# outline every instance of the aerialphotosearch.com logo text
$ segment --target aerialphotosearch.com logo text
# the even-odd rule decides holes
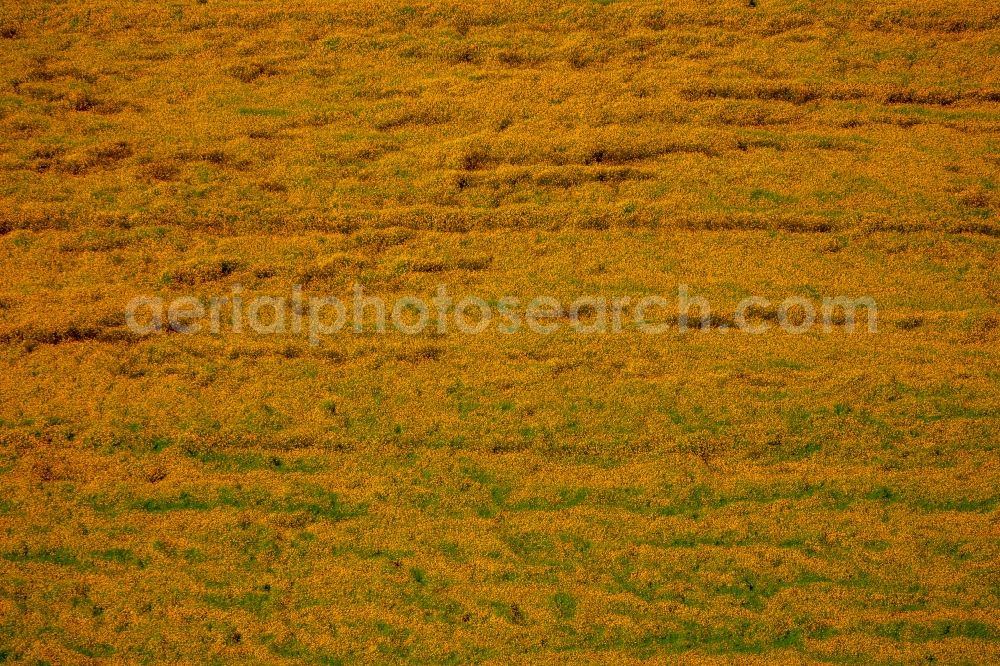
[[[837,328],[853,333],[860,309],[865,311],[868,333],[877,332],[877,307],[873,298],[825,297],[818,303],[801,296],[791,296],[776,304],[763,297],[751,296],[738,303],[729,316],[716,314],[705,297],[692,295],[689,285],[679,284],[675,298],[658,295],[631,297],[582,296],[567,304],[551,296],[538,296],[529,300],[509,296],[490,301],[470,294],[455,301],[444,284],[438,285],[434,296],[428,299],[411,295],[395,298],[392,302],[366,293],[363,285],[354,284],[350,298],[344,299],[329,295],[304,295],[301,285],[294,285],[289,296],[244,296],[241,285],[233,285],[230,294],[206,299],[183,295],[169,300],[149,295],[133,298],[126,307],[126,324],[133,333],[147,335],[168,331],[191,335],[207,331],[217,335],[228,329],[237,334],[249,331],[259,335],[287,334],[305,335],[314,347],[324,338],[347,329],[356,333],[386,333],[390,327],[405,335],[418,335],[431,330],[444,335],[454,330],[467,335],[481,334],[491,329],[510,335],[525,330],[542,335],[554,334],[565,327],[578,334],[618,333],[630,329],[651,335],[672,331],[735,331],[751,334],[762,334],[778,328],[790,335],[806,334],[819,324],[825,333]]]

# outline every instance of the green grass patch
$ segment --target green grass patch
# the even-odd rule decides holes
[[[285,117],[289,115],[288,110],[273,108],[261,108],[243,107],[238,109],[238,113],[245,116],[268,117]]]

